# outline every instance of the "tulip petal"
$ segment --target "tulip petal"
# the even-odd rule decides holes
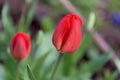
[[[72,53],[77,50],[80,44],[82,36],[82,29],[81,31],[82,27],[82,20],[79,18],[80,17],[74,14],[70,14],[66,16],[60,21],[60,22],[57,26],[53,35],[52,41],[57,50],[61,52],[62,53]]]
[[[82,23],[81,19],[80,21],[78,17],[77,19],[77,17],[73,15],[70,20],[71,22],[70,21],[71,28],[69,32],[70,35],[68,37],[66,42],[63,47],[61,51],[63,53],[72,53],[77,50],[80,44],[82,36],[82,30],[81,29]]]
[[[10,47],[11,52],[13,56],[17,61],[21,61],[25,59],[25,58],[29,56],[30,51],[31,47],[31,43],[28,35],[22,32],[17,32],[19,33],[16,33],[11,42]]]
[[[28,54],[30,51],[31,45],[30,40],[27,34],[23,34],[22,37],[24,38],[26,46],[25,44],[27,51]],[[27,36],[27,37],[26,38],[26,36]]]
[[[52,41],[55,46],[57,50],[60,50],[62,45],[63,39],[64,36],[70,27],[70,25],[69,18],[65,18],[67,17],[63,18],[56,28],[56,29],[53,35]]]

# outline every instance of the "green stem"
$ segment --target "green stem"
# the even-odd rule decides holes
[[[56,64],[51,76],[50,80],[53,80],[58,67],[62,58],[63,54],[61,52],[60,54]]]
[[[20,79],[19,74],[19,68],[20,62],[17,62],[16,69],[17,73],[16,71],[16,80],[20,80],[19,77]]]

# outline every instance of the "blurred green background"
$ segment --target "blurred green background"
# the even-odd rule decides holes
[[[13,58],[10,53],[9,47],[12,37],[16,32],[21,31],[28,33],[30,35],[32,42],[32,49],[30,55],[25,61],[21,62],[20,67],[20,80],[32,80],[28,74],[27,73],[27,64],[29,64],[32,72],[33,73],[36,80],[49,80],[56,62],[59,55],[59,52],[57,52],[51,41],[53,32],[56,26],[63,17],[67,14],[71,13],[63,4],[67,2],[71,3],[84,20],[83,29],[83,38],[79,49],[73,54],[67,54],[63,57],[55,76],[54,80],[120,80],[120,59],[119,61],[120,53],[120,5],[119,0],[89,0],[91,1],[85,0],[0,0],[0,80],[16,80],[16,62]],[[102,44],[104,47],[100,47],[101,41],[96,36],[94,39],[94,36],[97,31],[101,36],[102,40],[105,40],[106,42],[111,48],[106,51],[107,50],[104,50],[105,44]],[[75,11],[72,9],[70,5],[65,5],[69,7],[71,11]],[[90,27],[94,27],[89,32],[88,30],[89,26]],[[92,18],[95,18],[95,23],[93,20],[93,26],[92,23]],[[96,37],[100,41],[96,42]],[[90,16],[91,11],[93,14],[93,16]]]

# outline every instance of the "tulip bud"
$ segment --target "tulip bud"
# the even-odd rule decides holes
[[[80,17],[74,14],[69,14],[63,18],[57,26],[54,32],[53,36],[52,41],[57,50],[61,52],[62,54],[67,53],[72,53],[76,51],[79,47],[82,37],[82,21]]]
[[[29,36],[25,33],[19,32],[15,34],[12,40],[10,45],[10,49],[11,53],[15,60],[17,60],[19,62],[25,59],[29,56],[31,48],[31,42]]]

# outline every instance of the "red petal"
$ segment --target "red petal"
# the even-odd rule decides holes
[[[62,45],[63,39],[63,38],[65,34],[68,30],[70,28],[70,24],[69,19],[68,17],[64,17],[61,21],[56,28],[54,33],[53,36],[52,41],[55,46],[57,50],[60,50],[63,44]]]
[[[82,36],[82,29],[81,31],[82,25],[82,20],[79,18],[80,17],[73,14],[68,14],[70,15],[65,16],[60,22],[56,28],[54,33],[53,36],[52,40],[54,45],[55,45],[56,49],[61,51],[63,53],[71,53],[77,50],[80,44]]]
[[[24,33],[20,32],[17,32],[19,33],[16,33],[11,42],[10,47],[11,52],[14,58],[18,61],[20,61],[24,59],[29,55],[31,47],[31,43],[28,35]]]
[[[30,39],[28,35],[23,33],[23,35],[22,35],[25,41],[26,46],[25,44],[27,51],[27,53],[29,53],[31,48],[31,44]]]
[[[24,60],[22,59],[26,58],[27,54],[26,44],[22,36],[19,36],[19,40],[18,38],[14,47],[13,54],[14,58],[19,61]]]
[[[69,35],[66,42],[63,47],[61,51],[63,53],[72,53],[77,50],[80,44],[82,36],[82,29],[81,31],[82,21],[79,19],[80,18],[74,15],[73,14],[70,20],[71,22],[70,26],[72,27],[70,27],[71,29],[70,28],[71,32],[70,30]]]

